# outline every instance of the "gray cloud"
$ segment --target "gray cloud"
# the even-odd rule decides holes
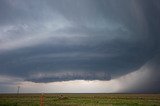
[[[44,82],[74,80],[78,79],[93,80],[108,80],[116,78],[137,70],[153,58],[159,53],[159,39],[160,15],[158,14],[160,10],[160,1],[138,0],[131,0],[133,1],[123,0],[119,1],[115,0],[98,0],[100,1],[92,0],[48,0],[44,1],[40,0],[30,0],[26,1],[20,0],[13,1],[1,0],[0,7],[0,74],[20,77],[26,80],[37,82]],[[101,78],[99,73],[107,73],[107,77]],[[62,73],[58,77],[56,76],[57,72]],[[37,77],[40,72],[43,77]],[[51,76],[47,74],[52,72]],[[34,78],[31,76],[35,74]],[[86,74],[87,73],[93,73],[91,74]]]
[[[37,82],[50,82],[54,81],[52,82],[61,81],[65,81],[74,80],[72,79],[77,80],[103,80],[101,81],[109,80],[111,79],[109,74],[108,74],[104,72],[81,72],[83,71],[77,72],[70,72],[65,70],[65,72],[60,72],[56,73],[58,72],[50,73],[52,72],[44,73],[45,72],[33,74],[26,80]]]

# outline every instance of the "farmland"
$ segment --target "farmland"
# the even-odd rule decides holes
[[[62,94],[59,93],[55,94],[44,94],[44,106],[160,106],[160,94],[107,94],[103,93],[95,94],[84,94],[78,93],[80,94],[72,93],[64,93]],[[0,94],[0,106],[40,106],[40,100],[41,94],[18,94],[20,95],[14,94]]]

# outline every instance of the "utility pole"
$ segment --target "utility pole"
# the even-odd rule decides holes
[[[40,97],[40,106],[44,106],[44,94],[42,93]]]
[[[17,92],[17,96],[19,94],[20,86],[18,86]]]
[[[16,104],[18,104],[18,97],[19,96],[20,86],[16,87],[18,88],[17,91],[17,98],[16,102],[17,102]]]

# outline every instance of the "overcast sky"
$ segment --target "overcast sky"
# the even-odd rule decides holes
[[[0,92],[15,92],[18,85],[22,86],[22,92],[42,92],[45,88],[45,92],[160,92],[160,29],[160,0],[13,0],[0,0]],[[89,90],[90,86],[95,89]]]

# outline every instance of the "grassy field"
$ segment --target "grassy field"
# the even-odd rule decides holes
[[[160,94],[44,94],[44,106],[160,106]],[[40,95],[42,94],[18,94],[20,95],[12,94],[0,94],[0,106],[40,106]]]

